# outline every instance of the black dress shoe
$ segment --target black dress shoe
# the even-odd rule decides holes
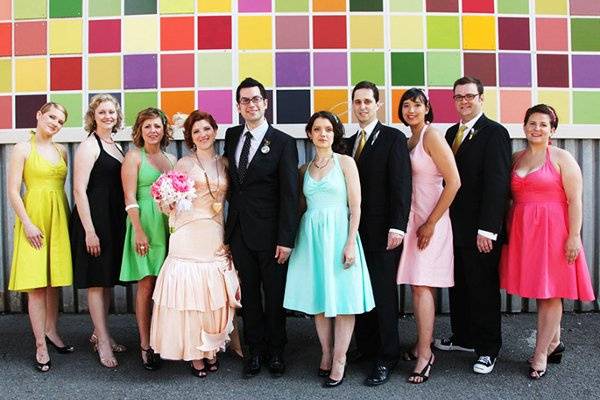
[[[280,377],[284,374],[285,370],[285,364],[283,358],[279,355],[275,355],[270,357],[268,368],[273,377]]]
[[[364,383],[368,386],[377,386],[382,384],[388,381],[390,377],[392,371],[395,365],[394,363],[387,364],[383,362],[377,361],[370,375],[366,379]]]
[[[343,381],[345,376],[345,371],[344,374],[340,380],[334,380],[329,377],[323,382],[322,386],[325,388],[331,388],[336,387],[342,384]]]
[[[253,355],[246,358],[244,362],[243,373],[245,378],[251,378],[255,376],[259,373],[261,369],[260,356],[258,355]]]

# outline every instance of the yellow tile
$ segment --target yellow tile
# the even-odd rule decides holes
[[[45,92],[48,90],[47,67],[47,58],[25,58],[27,59],[15,58],[15,90],[18,92]]]
[[[158,52],[158,36],[157,32],[158,26],[158,20],[156,14],[152,16],[138,16],[124,17],[123,22],[124,26],[123,47],[124,52]]]
[[[238,49],[272,49],[272,20],[270,16],[238,16]]]
[[[0,92],[12,92],[12,60],[7,58],[8,59],[0,59]]]
[[[198,0],[197,8],[198,12],[215,12],[224,13],[231,12],[231,0]]]
[[[82,54],[82,19],[50,19],[49,24],[49,54]]]
[[[251,77],[263,83],[263,85],[268,87],[273,86],[273,53],[269,52],[270,53],[239,53],[239,81],[240,81],[247,77]]]
[[[187,14],[194,13],[194,0],[169,0],[167,1],[160,1],[160,14]]]
[[[424,47],[424,42],[423,37],[424,33],[423,22],[423,16],[390,16],[391,47],[395,49],[420,49]]]
[[[497,89],[485,87],[484,90],[484,98],[483,111],[487,117],[494,120],[498,120],[498,93]]]
[[[496,30],[494,16],[463,16],[462,19],[463,41],[463,49],[474,50],[496,50]]]
[[[537,103],[543,103],[551,106],[555,109],[559,119],[559,124],[567,124],[571,123],[571,117],[569,97],[569,90],[542,90],[538,89],[538,98]]]
[[[88,57],[88,88],[91,90],[98,90],[121,89],[121,56],[107,56],[105,57]]]
[[[345,89],[318,89],[314,91],[314,107],[313,112],[315,112],[323,110],[331,112],[337,115],[343,124],[348,122],[348,91]]]
[[[568,14],[568,0],[536,0],[535,9],[536,14],[564,15]]]
[[[350,17],[350,48],[384,48],[383,16],[369,16],[358,15]]]

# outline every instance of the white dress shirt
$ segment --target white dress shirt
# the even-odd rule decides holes
[[[244,126],[244,129],[239,139],[236,150],[235,154],[236,164],[239,168],[239,161],[241,153],[246,137],[246,132],[251,132],[252,136],[250,143],[250,148],[248,158],[248,165],[249,165],[257,151],[267,131],[269,126],[267,120],[263,118],[263,122],[258,126],[252,130],[248,129],[247,125]]]

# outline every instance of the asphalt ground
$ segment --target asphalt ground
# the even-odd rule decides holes
[[[535,340],[535,314],[503,315],[503,348],[493,373],[485,376],[474,374],[471,368],[475,357],[472,353],[436,351],[436,360],[429,381],[420,385],[406,384],[406,378],[413,368],[412,362],[400,362],[388,383],[374,388],[363,386],[363,381],[370,368],[369,363],[349,364],[344,384],[334,389],[323,389],[316,373],[320,357],[320,350],[312,319],[288,318],[288,345],[286,351],[287,373],[281,378],[273,379],[265,369],[254,379],[243,379],[241,375],[242,361],[228,353],[221,356],[221,369],[202,380],[192,376],[186,362],[165,362],[159,371],[152,372],[142,369],[139,356],[134,315],[111,315],[109,319],[110,328],[116,339],[130,348],[128,352],[118,356],[120,366],[113,370],[101,367],[87,343],[91,328],[89,315],[62,315],[60,322],[62,335],[66,341],[76,346],[76,352],[63,356],[51,350],[52,368],[49,373],[39,373],[33,368],[34,344],[27,316],[22,314],[0,315],[0,399],[212,399],[503,399],[600,399],[600,314],[565,314],[563,322],[563,340],[567,348],[561,364],[549,366],[547,375],[539,381],[528,380],[526,359],[531,355]],[[411,317],[399,319],[402,345],[408,347],[414,338],[415,324]],[[436,329],[437,337],[449,335],[449,316],[439,316]]]

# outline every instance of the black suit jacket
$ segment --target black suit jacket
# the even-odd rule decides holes
[[[229,161],[228,173],[230,182],[228,215],[225,227],[225,243],[229,243],[229,238],[234,228],[239,224],[243,238],[249,248],[256,251],[266,251],[274,249],[275,245],[293,247],[296,232],[298,199],[298,158],[295,140],[288,135],[270,126],[267,131],[256,153],[249,164],[244,181],[240,183],[235,155],[237,146],[244,128],[243,125],[226,129],[224,154]],[[270,150],[265,154],[261,150],[266,144]]]
[[[460,246],[469,246],[476,245],[477,232],[479,229],[498,234],[497,244],[502,243],[504,238],[503,223],[508,203],[511,163],[511,146],[508,131],[500,124],[482,115],[462,143],[455,156],[456,161],[461,181],[461,186],[450,208],[450,214],[453,228],[454,244]],[[451,147],[458,130],[460,124],[455,124],[446,131],[446,139]]]
[[[386,250],[388,233],[390,228],[406,231],[410,207],[412,189],[411,180],[411,167],[406,136],[397,129],[378,123],[369,137],[357,163],[361,186],[361,218],[359,228],[359,233],[365,250],[372,251],[382,251]],[[346,139],[347,149],[347,154],[351,156],[357,136],[355,134]]]

